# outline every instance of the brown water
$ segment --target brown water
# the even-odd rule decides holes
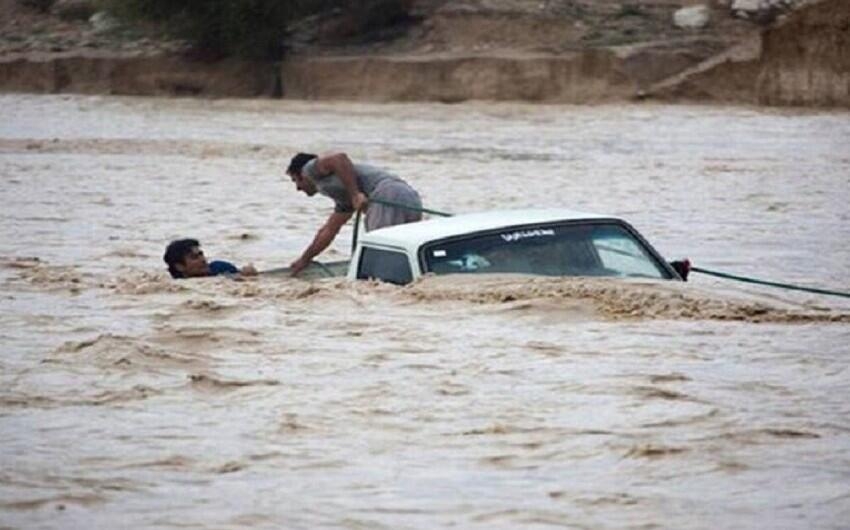
[[[281,165],[295,150],[346,149],[355,159],[388,166],[417,186],[428,207],[458,212],[510,207],[559,206],[624,216],[668,258],[689,256],[698,266],[850,291],[850,115],[708,107],[464,105],[379,105],[20,96],[0,96],[0,285],[0,527],[23,528],[675,528],[846,528],[850,515],[850,308],[846,301],[696,277],[687,284],[517,277],[433,278],[406,288],[336,279],[307,282],[270,276],[242,283],[221,278],[179,282],[167,280],[160,257],[167,240],[180,236],[197,236],[210,256],[272,269],[293,260],[331,208],[326,199],[300,196],[282,176]],[[346,230],[325,258],[345,258],[350,232]]]

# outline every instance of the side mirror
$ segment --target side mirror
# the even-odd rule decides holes
[[[691,270],[691,262],[686,257],[685,259],[673,261],[669,262],[669,264],[677,273],[681,277],[683,281],[687,281],[689,274]]]

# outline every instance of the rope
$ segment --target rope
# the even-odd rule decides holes
[[[691,271],[727,279],[754,284],[807,292],[826,295],[850,298],[850,293],[807,287],[785,283],[763,280],[755,278],[740,276],[722,272],[705,269],[697,267],[691,267]]]
[[[330,277],[333,277],[333,271],[323,263],[318,261],[312,260],[311,263],[316,265],[320,267],[325,274]]]
[[[370,198],[369,202],[380,204],[387,206],[415,211],[446,217],[450,217],[454,214],[414,206],[387,200],[374,198]],[[361,215],[361,211],[357,210],[355,218],[351,246],[351,254],[353,256],[356,249],[359,236],[359,230]]]
[[[356,213],[354,223],[351,245],[351,255],[353,256],[355,251],[359,235],[359,229],[361,216],[361,212],[359,209]]]
[[[380,204],[393,207],[396,207],[419,212],[446,217],[450,217],[454,214],[409,205],[392,201],[374,198],[368,198],[369,202]]]

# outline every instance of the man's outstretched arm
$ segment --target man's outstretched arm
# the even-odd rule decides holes
[[[328,218],[323,226],[319,229],[310,245],[304,251],[301,256],[290,265],[291,269],[291,273],[294,277],[311,262],[313,258],[326,249],[334,239],[343,225],[348,221],[352,214],[346,213],[334,212]]]

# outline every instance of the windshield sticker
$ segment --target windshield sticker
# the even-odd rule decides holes
[[[447,253],[446,250],[434,250],[433,253],[433,257],[446,257]]]
[[[555,236],[555,231],[552,229],[534,229],[532,230],[516,231],[516,232],[501,234],[502,239],[507,242],[514,242],[521,239],[543,237],[550,237]]]

